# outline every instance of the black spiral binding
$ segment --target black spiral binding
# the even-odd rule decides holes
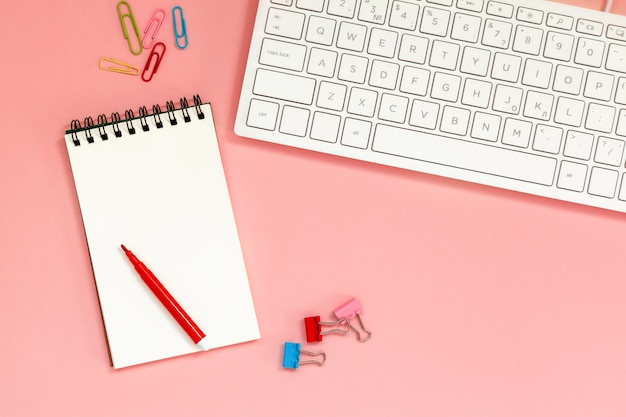
[[[102,141],[108,140],[109,136],[106,131],[105,127],[111,125],[116,138],[121,138],[123,134],[119,124],[124,123],[129,134],[133,135],[137,133],[133,122],[138,119],[141,126],[142,131],[146,132],[150,130],[148,119],[152,115],[157,129],[163,128],[164,124],[161,115],[167,113],[167,120],[172,127],[178,124],[175,111],[177,110],[173,101],[166,102],[166,110],[162,111],[160,105],[156,104],[152,106],[152,113],[150,114],[147,107],[143,106],[139,108],[139,116],[135,117],[134,111],[130,109],[125,111],[123,120],[119,113],[115,112],[111,114],[110,122],[104,114],[100,114],[97,119],[97,125],[91,117],[86,117],[82,126],[80,121],[76,119],[71,121],[70,129],[66,132],[71,135],[72,142],[76,146],[81,146],[81,140],[77,134],[84,132],[84,138],[88,144],[94,143],[96,139],[91,131],[97,129],[98,135]],[[191,117],[189,111],[191,107],[186,97],[180,98],[180,109],[184,123],[191,123]],[[193,105],[198,119],[204,119],[205,115],[201,107],[202,101],[199,95],[193,95]]]

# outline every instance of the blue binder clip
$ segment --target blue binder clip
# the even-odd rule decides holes
[[[311,364],[315,364],[319,366],[322,366],[326,360],[326,356],[324,352],[312,352],[301,349],[301,344],[299,343],[286,342],[284,348],[283,367],[290,369],[297,369],[300,365]],[[317,356],[322,355],[322,361],[312,360],[300,360],[301,354],[305,354],[311,356]]]

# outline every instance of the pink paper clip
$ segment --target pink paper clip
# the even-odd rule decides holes
[[[157,71],[166,50],[166,46],[161,42],[157,42],[154,46],[150,54],[142,73],[141,77],[144,82],[149,82]],[[156,62],[152,65],[153,58],[157,57],[156,58]],[[161,49],[160,53],[157,49]],[[146,77],[146,73],[150,74]]]
[[[351,320],[356,317],[359,322],[361,329],[368,335],[364,338],[362,338],[360,333],[357,329],[353,327],[351,323],[348,325],[353,329],[357,335],[357,340],[360,342],[367,342],[370,338],[372,333],[365,328],[361,319],[360,315],[363,309],[359,302],[354,298],[352,298],[332,311],[339,320],[346,319]]]
[[[345,334],[349,332],[350,326],[349,320],[346,318],[340,320],[336,322],[324,322],[320,321],[320,316],[312,316],[304,319],[307,338],[308,343],[322,341],[324,335],[334,333]],[[346,328],[334,328],[326,331],[322,331],[322,326],[339,326],[345,324]]]
[[[143,48],[147,49],[151,48],[158,34],[165,19],[166,14],[164,10],[158,8],[153,14],[146,28],[143,33],[144,35],[142,41]],[[151,33],[150,38],[150,43],[146,45],[146,40],[148,37],[149,33]]]

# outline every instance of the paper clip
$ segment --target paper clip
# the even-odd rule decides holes
[[[113,72],[131,75],[140,75],[140,70],[136,67],[126,63],[114,58],[110,58],[102,57],[99,62],[99,68],[103,70]],[[114,64],[106,66],[107,63]]]
[[[338,333],[343,335],[348,333],[350,329],[349,319],[345,318],[335,322],[324,322],[320,321],[320,316],[312,316],[304,319],[307,338],[308,343],[322,341],[324,335],[334,333]],[[344,324],[348,327],[342,328],[334,328],[326,331],[322,331],[322,326],[338,326]]]
[[[135,55],[139,55],[143,51],[142,44],[137,27],[130,5],[125,1],[123,0],[118,2],[117,6],[118,14],[119,15],[125,37],[128,43],[129,48],[131,53]],[[137,51],[133,50],[133,46],[128,31],[125,20],[125,17],[129,19],[132,25],[133,30],[136,36],[139,50]],[[123,6],[127,7],[127,12],[123,14],[122,7]]]
[[[149,56],[141,76],[142,80],[146,82],[149,82],[157,71],[166,50],[166,46],[161,42],[157,42],[154,46]],[[152,61],[156,56],[156,61],[153,66],[151,65]],[[146,78],[146,73],[148,73],[150,77]],[[162,48],[162,52],[156,50]],[[152,67],[153,67],[151,71],[149,71],[151,67]],[[161,48],[157,48],[160,46]]]
[[[296,369],[301,365],[310,364],[315,364],[319,366],[322,366],[326,360],[326,356],[324,352],[312,352],[304,350],[301,350],[301,344],[298,343],[286,342],[284,347],[283,368]],[[315,356],[322,355],[322,361],[312,360],[307,360],[301,361],[300,358],[301,354],[305,354],[311,356]]]
[[[186,26],[186,21],[185,21],[182,8],[179,6],[175,6],[172,11],[173,22],[176,45],[179,49],[185,49],[188,45],[188,38]],[[179,27],[177,23],[178,19],[177,18],[176,10],[180,11],[179,12],[180,18],[179,17],[180,23],[180,27],[181,31],[179,35]],[[184,39],[184,45],[181,45],[179,42],[180,39]]]
[[[333,311],[338,320],[345,319],[351,320],[355,317],[358,319],[361,329],[368,335],[364,338],[362,338],[360,332],[356,329],[350,323],[350,327],[354,330],[357,335],[357,340],[360,342],[365,342],[369,340],[372,333],[365,328],[361,319],[360,315],[362,312],[362,307],[358,301],[354,297],[334,310]]]
[[[164,10],[158,8],[153,14],[144,32],[142,43],[143,48],[147,49],[151,48],[158,34],[165,19],[166,14]],[[146,39],[148,39],[148,33],[150,32],[152,33],[150,37],[150,43],[146,45]]]

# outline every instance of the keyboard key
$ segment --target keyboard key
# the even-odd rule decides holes
[[[362,21],[371,23],[382,24],[385,22],[388,4],[388,0],[362,0],[362,2],[359,10],[358,19]]]
[[[398,59],[405,61],[421,64],[425,63],[429,40],[427,38],[405,34],[402,37]]]
[[[328,9],[328,14],[340,17],[351,18],[354,16],[356,5],[357,0],[329,0]]]
[[[490,82],[472,79],[470,78],[465,81],[463,95],[461,100],[462,104],[485,109],[489,106],[491,95],[492,84]]]
[[[268,12],[268,18],[266,22],[265,31],[266,33],[293,39],[300,39],[302,36],[305,18],[304,14],[281,9],[275,8],[270,8]]]
[[[265,65],[297,71],[302,71],[304,66],[306,51],[306,46],[287,42],[280,41],[273,39],[266,38],[263,41],[261,48],[260,63]]]
[[[523,95],[523,90],[519,88],[501,84],[496,86],[496,87],[493,105],[492,106],[493,110],[499,111],[511,114],[518,114],[520,111],[521,102]]]
[[[527,121],[511,118],[507,118],[505,122],[502,138],[502,143],[522,148],[528,148],[532,129],[532,123]]]
[[[544,14],[542,11],[534,9],[523,7],[518,7],[516,18],[520,21],[529,23],[540,24],[542,23]]]
[[[573,191],[582,192],[585,184],[588,167],[585,165],[568,161],[562,161],[556,187]]]
[[[489,50],[471,47],[466,47],[465,46],[461,63],[460,70],[465,73],[480,76],[486,76],[488,70],[491,52]]]
[[[562,129],[552,126],[539,124],[536,129],[533,144],[533,149],[543,152],[554,154],[558,154],[560,150],[563,132]]]
[[[544,57],[565,61],[569,61],[571,57],[573,48],[574,40],[573,36],[557,32],[548,32],[544,52]]]
[[[337,140],[341,119],[338,115],[321,112],[315,112],[312,122],[310,137],[313,139],[333,143],[335,143]]]
[[[349,81],[362,84],[365,80],[368,64],[368,59],[362,56],[359,56],[347,54],[342,54],[338,75],[338,80]]]
[[[616,109],[615,108],[590,102],[585,123],[585,128],[596,131],[606,133],[612,132]]]
[[[367,27],[362,25],[359,25],[347,22],[341,22],[337,42],[337,46],[340,48],[359,52],[363,51],[366,39]]]
[[[383,120],[399,123],[404,123],[407,113],[409,102],[408,98],[386,93],[382,95],[379,113],[379,118]]]
[[[574,20],[571,16],[569,16],[553,13],[549,13],[546,20],[546,25],[550,27],[566,30],[571,30],[573,26]]]
[[[456,135],[464,136],[467,134],[471,113],[469,110],[451,106],[445,106],[443,110],[440,129],[442,132],[449,133]]]
[[[442,37],[446,36],[450,17],[450,12],[446,10],[429,7],[425,7],[420,27],[420,32]]]
[[[497,115],[489,113],[475,112],[471,135],[473,138],[495,142],[498,140],[501,121],[501,117]]]
[[[344,84],[340,84],[323,81],[321,81],[317,101],[316,103],[318,107],[338,111],[342,111],[343,109],[347,92],[347,88]]]
[[[618,118],[617,126],[616,130],[616,134],[620,136],[626,136],[626,109],[621,109]]]
[[[347,118],[345,122],[342,134],[341,144],[357,148],[364,149],[368,148],[371,128],[371,122],[351,118]]]
[[[607,58],[606,63],[606,68],[610,70],[619,72],[626,73],[626,44],[610,44],[609,46]]]
[[[598,36],[602,36],[603,28],[604,27],[602,23],[589,20],[585,19],[579,19],[577,23],[576,30],[581,33]]]
[[[527,59],[523,73],[522,82],[525,85],[539,88],[548,89],[552,74],[552,64],[549,62],[532,59]]]
[[[508,49],[513,25],[509,23],[490,19],[489,18],[483,31],[482,44],[486,46],[490,46],[502,49]]]
[[[602,197],[613,198],[615,194],[619,173],[616,171],[606,169],[598,167],[592,167],[588,190],[589,194],[597,195]]]
[[[611,98],[614,80],[613,75],[591,71],[588,71],[587,78],[585,83],[584,96],[586,97],[604,101],[609,101]]]
[[[350,92],[350,96],[348,102],[347,111],[352,114],[368,117],[372,117],[374,114],[376,106],[378,94],[376,91],[372,90],[355,87],[353,87]]]
[[[599,137],[597,143],[594,161],[600,163],[618,167],[621,165],[624,148],[624,141],[605,137]]]
[[[530,90],[527,93],[523,115],[527,117],[546,121],[551,119],[552,109],[554,97],[553,95]]]
[[[334,76],[337,59],[338,55],[335,51],[317,48],[311,48],[310,56],[308,62],[307,72],[311,74],[318,75],[330,78]]]
[[[430,72],[426,69],[404,66],[403,72],[399,89],[402,92],[422,96],[426,96],[430,76]]]
[[[293,0],[270,0],[271,2],[271,3],[280,5],[291,6]]]
[[[451,70],[455,70],[457,64],[460,47],[458,44],[436,40],[433,43],[429,64],[433,67]]]
[[[305,39],[309,42],[329,46],[333,43],[336,21],[332,19],[324,18],[317,16],[310,16],[309,22]]]
[[[428,3],[446,6],[452,6],[453,0],[426,0]]]
[[[436,72],[433,79],[433,84],[431,88],[431,97],[433,98],[451,102],[456,102],[458,98],[461,80],[461,77],[454,75],[440,72]]]
[[[570,130],[567,135],[563,155],[570,157],[583,160],[589,160],[591,156],[591,153],[594,140],[594,136],[591,134]]]
[[[581,126],[585,103],[584,101],[572,99],[565,97],[558,97],[556,112],[554,117],[554,121],[561,124],[577,127]]]
[[[457,0],[457,8],[464,10],[472,11],[477,12],[481,12],[483,7],[483,4],[484,0]]]
[[[249,126],[267,130],[274,130],[276,126],[276,122],[279,109],[279,105],[276,103],[255,99],[251,99],[247,120],[247,125]]]
[[[399,33],[375,28],[373,28],[371,32],[368,47],[368,53],[379,56],[391,58],[395,55],[396,45]]]
[[[576,95],[580,93],[584,72],[582,69],[563,65],[558,65],[556,71],[553,87],[555,91]]]
[[[494,59],[491,76],[494,79],[512,82],[517,82],[519,75],[522,62],[522,58],[519,56],[501,53],[496,53]]]
[[[487,5],[487,9],[486,10],[487,14],[507,18],[511,18],[513,15],[514,9],[513,5],[500,2],[493,1],[489,1]]]
[[[374,60],[372,66],[370,74],[369,85],[386,89],[393,90],[396,86],[400,67],[397,64],[378,60]]]
[[[556,166],[556,160],[552,158],[471,142],[423,132],[418,132],[396,127],[379,124],[375,129],[372,148],[374,151],[422,161],[454,167],[471,171],[545,185],[549,185],[553,183]]]
[[[392,6],[389,24],[392,27],[414,31],[416,29],[417,25],[419,10],[419,6],[416,4],[410,3],[403,1],[394,1]]]
[[[316,81],[315,79],[304,77],[263,69],[258,69],[256,75],[253,91],[257,95],[279,99],[302,104],[312,104]]]
[[[419,100],[413,100],[412,108],[409,120],[410,125],[422,128],[430,129],[432,130],[436,128],[439,112],[439,104],[434,102]]]
[[[607,33],[606,34],[607,38],[622,41],[626,41],[626,27],[619,26],[613,25],[609,25],[607,29]]]
[[[458,13],[454,17],[453,28],[451,34],[451,38],[472,43],[476,43],[479,39],[480,33],[481,21],[480,17]]]
[[[603,41],[586,38],[580,38],[578,43],[574,60],[575,63],[594,67],[601,67],[605,47],[605,43]]]
[[[516,29],[515,40],[514,38],[513,49],[514,51],[534,55],[539,55],[543,37],[543,30],[536,28],[527,26],[519,25]]]
[[[300,137],[304,137],[307,131],[309,115],[310,114],[309,110],[290,106],[284,106],[279,130],[282,133]]]
[[[319,12],[323,11],[324,4],[324,0],[296,0],[296,7],[301,9],[314,11]]]
[[[626,77],[620,77],[617,83],[617,89],[615,97],[615,102],[619,104],[623,104],[626,105]]]

